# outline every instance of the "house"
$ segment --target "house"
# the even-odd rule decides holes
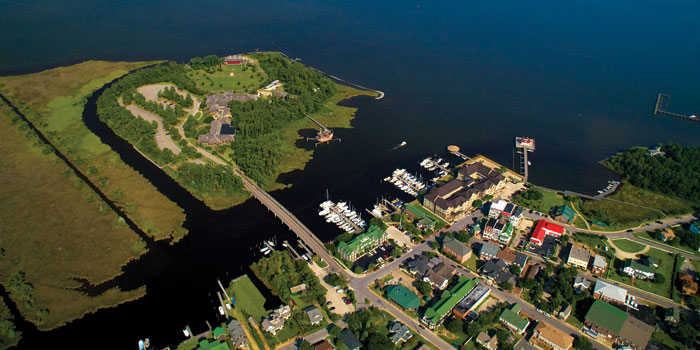
[[[276,335],[277,331],[281,330],[284,326],[285,321],[291,316],[291,309],[289,305],[284,305],[279,308],[272,311],[272,312],[268,317],[264,318],[261,324],[264,331],[271,333],[272,335]]]
[[[587,269],[589,263],[590,257],[590,253],[587,249],[580,247],[575,246],[570,243],[569,246],[569,251],[566,263],[572,265],[579,267],[583,269]]]
[[[604,273],[607,268],[607,262],[605,258],[601,255],[595,255],[593,259],[592,265],[591,269],[593,273],[601,274]]]
[[[211,341],[204,339],[199,342],[197,348],[196,346],[195,350],[230,350],[230,348],[227,342],[217,340]]]
[[[466,319],[468,314],[481,304],[490,294],[491,290],[488,286],[482,284],[478,284],[473,290],[454,307],[453,312],[454,316],[462,319]]]
[[[481,247],[479,251],[479,255],[480,259],[485,260],[496,258],[496,257],[498,253],[499,249],[497,246],[487,242],[484,242]]]
[[[553,207],[551,215],[553,219],[557,221],[563,223],[570,223],[574,219],[575,215],[574,210],[567,205],[563,205],[561,206]]]
[[[545,220],[538,220],[536,224],[530,239],[531,242],[537,245],[542,245],[544,240],[545,236],[549,235],[557,238],[562,236],[564,230],[563,226],[551,223]]]
[[[541,321],[536,327],[533,334],[530,339],[530,343],[544,349],[563,350],[567,350],[572,347],[574,338],[562,331],[548,324],[547,322]]]
[[[316,325],[320,324],[323,320],[323,316],[319,308],[314,305],[313,305],[303,309],[309,320],[312,325]]]
[[[494,202],[492,202],[489,210],[489,214],[488,217],[491,218],[495,219],[499,217],[505,208],[508,203],[508,202],[505,201],[501,199],[501,200]]]
[[[509,329],[517,334],[523,334],[530,323],[529,319],[521,317],[519,314],[521,310],[520,304],[516,303],[503,310],[499,317],[499,321]]]
[[[576,277],[574,280],[573,285],[574,290],[575,289],[576,293],[580,294],[582,291],[589,288],[591,284],[591,282],[583,277]]]
[[[432,287],[437,289],[444,290],[447,286],[452,277],[456,273],[456,269],[449,265],[442,262],[436,265],[423,277],[423,281],[430,283]]]
[[[499,274],[505,270],[509,266],[505,262],[499,259],[490,260],[485,262],[480,269],[480,273],[485,277],[490,280],[495,281]]]
[[[282,85],[280,81],[278,80],[274,80],[263,88],[265,90],[270,91],[275,89]]]
[[[249,61],[245,56],[238,54],[236,55],[230,55],[223,58],[223,60],[224,64],[229,65],[239,65],[249,63]]]
[[[538,265],[531,265],[526,276],[527,279],[535,279],[540,270],[541,267]]]
[[[509,248],[503,248],[505,249],[499,251],[495,257],[501,260],[508,265],[511,265],[515,262],[517,255],[514,250],[513,250]]]
[[[506,219],[501,218],[497,219],[489,218],[486,223],[482,235],[483,238],[499,242],[500,244],[507,245],[510,241],[512,237],[513,231],[513,225]]]
[[[390,285],[386,287],[387,297],[391,300],[395,302],[399,305],[404,309],[417,309],[420,305],[420,301],[417,295],[405,287],[401,285]]]
[[[661,241],[664,242],[670,241],[674,239],[676,236],[673,230],[672,231],[669,227],[665,227],[660,234]]]
[[[463,263],[467,261],[471,257],[472,253],[471,249],[461,242],[451,237],[446,237],[443,241],[443,251],[448,254],[454,257],[459,263]]]
[[[385,231],[378,227],[372,225],[368,228],[367,232],[359,234],[349,241],[340,243],[337,248],[338,252],[342,258],[350,261],[354,261],[363,256],[385,242],[387,240]]]
[[[681,286],[683,294],[688,295],[698,294],[698,283],[694,279],[693,275],[685,272],[680,272],[678,275],[678,279]]]
[[[603,281],[599,279],[594,286],[593,297],[596,299],[600,299],[605,301],[609,301],[616,302],[621,304],[625,304],[627,297],[627,290],[623,288],[619,287]]]
[[[224,328],[220,326],[218,326],[212,331],[214,339],[221,341],[225,341],[226,339],[227,333],[225,329],[224,331]]]
[[[691,233],[695,233],[696,234],[700,233],[700,221],[695,221],[690,225],[689,229]]]
[[[233,142],[235,137],[235,129],[231,125],[231,117],[223,117],[222,118],[216,119],[211,122],[209,133],[205,134],[199,135],[198,139],[198,143],[202,144],[211,145],[216,145],[220,144]]]
[[[362,345],[358,338],[347,328],[346,328],[339,334],[338,338],[340,338],[346,346],[347,346],[348,350],[357,350],[361,349]]]
[[[389,330],[390,334],[389,337],[394,344],[397,344],[405,342],[412,338],[413,335],[409,328],[403,323],[396,321],[394,321],[389,324]]]
[[[473,290],[478,283],[478,278],[470,279],[465,276],[460,276],[456,284],[453,285],[450,289],[443,291],[439,299],[432,305],[425,310],[421,318],[421,322],[425,323],[431,329],[433,329],[441,324],[447,316],[449,316],[456,305]]]
[[[508,283],[512,286],[515,286],[516,282],[516,276],[512,274],[508,271],[502,271],[494,278],[494,282],[498,284]]]
[[[243,327],[239,321],[235,319],[231,319],[227,325],[228,334],[233,344],[239,349],[246,348],[250,348],[250,343]]]
[[[665,310],[664,315],[664,320],[667,324],[672,325],[676,325],[680,319],[680,309],[675,307],[670,307]]]
[[[585,317],[584,321],[585,325],[597,332],[613,339],[618,344],[622,346],[629,346],[635,349],[646,349],[652,334],[655,330],[654,326],[649,325],[608,303],[601,300],[596,300],[591,306]]]
[[[290,287],[290,293],[293,295],[297,295],[306,289],[306,285],[302,283],[303,284],[296,285],[292,287]]]
[[[323,341],[319,343],[314,346],[314,350],[334,350],[332,343],[331,343],[326,339],[323,340]]]
[[[653,263],[653,262],[648,259],[642,259],[638,260],[630,259],[626,259],[621,269],[621,271],[632,277],[640,279],[653,279],[655,274],[656,268]]]
[[[521,272],[522,270],[523,272],[526,265],[528,260],[528,255],[525,254],[517,251],[515,259],[513,263],[521,268]]]
[[[480,344],[486,348],[490,350],[497,350],[498,347],[498,343],[497,338],[495,335],[492,337],[487,334],[483,332],[481,332],[477,335],[476,339],[476,343]]]
[[[566,320],[570,315],[572,311],[572,309],[571,305],[567,305],[567,306],[560,311],[559,310],[558,317],[564,320]]]
[[[434,265],[430,264],[429,258],[421,254],[420,255],[416,255],[405,263],[405,269],[413,276],[418,278],[422,278]]]

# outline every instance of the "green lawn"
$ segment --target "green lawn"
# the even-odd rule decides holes
[[[646,246],[640,243],[635,242],[627,239],[619,239],[615,240],[612,240],[613,244],[618,248],[623,251],[629,253],[636,253],[642,251]]]
[[[679,249],[695,255],[700,257],[700,252],[696,251],[689,247],[681,245],[679,239],[675,239],[669,243],[659,241],[655,239],[650,235],[648,231],[642,232],[634,233],[635,236],[652,241],[656,243]]]
[[[675,259],[675,255],[653,248],[652,248],[644,255],[653,256],[659,258],[660,264],[656,272],[662,274],[666,280],[661,284],[646,280],[635,280],[633,285],[631,278],[625,275],[623,276],[614,271],[609,274],[609,278],[616,281],[637,287],[638,288],[667,298],[671,298],[670,290],[672,281],[673,270]],[[615,259],[615,266],[618,266],[622,264],[622,260]]]
[[[268,311],[263,307],[266,300],[247,275],[244,275],[233,281],[231,283],[227,289],[228,295],[236,301],[235,306],[241,309],[249,315],[253,316],[257,321],[268,315]]]
[[[605,244],[604,240],[597,236],[595,237],[590,237],[579,235],[575,235],[571,238],[576,241],[582,243],[587,246],[591,250],[605,249],[604,248]]]
[[[414,200],[414,201],[406,205],[406,209],[416,213],[420,213],[421,215],[426,216],[430,218],[436,222],[441,222],[444,224],[442,225],[447,224],[443,220],[420,205],[420,203],[416,200]]]
[[[544,214],[549,214],[554,206],[558,206],[562,205],[566,203],[562,196],[558,195],[556,192],[539,189],[543,193],[543,198],[539,200],[528,200],[518,195],[518,196],[513,197],[513,202],[521,206],[538,211]]]
[[[477,257],[475,253],[474,252],[471,256],[463,265],[472,271],[475,272],[483,265],[483,262],[479,259]]]
[[[203,89],[213,91],[232,91],[238,93],[248,93],[261,87],[267,76],[259,67],[256,67],[257,72],[253,72],[251,64],[244,71],[244,66],[240,65],[222,65],[223,72],[217,71],[212,74],[207,73],[202,70],[194,71],[187,74],[195,81],[197,86]],[[233,76],[229,75],[233,72]]]

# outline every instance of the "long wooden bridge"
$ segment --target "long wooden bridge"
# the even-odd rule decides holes
[[[689,116],[682,114],[675,113],[667,111],[667,108],[669,104],[670,95],[661,93],[659,93],[657,99],[654,110],[654,115],[660,115],[677,118],[689,121],[700,122],[697,117],[693,116]]]

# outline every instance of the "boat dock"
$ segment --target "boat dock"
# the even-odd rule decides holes
[[[283,246],[287,248],[297,259],[301,259],[301,257],[295,249],[289,244],[287,240],[284,240],[282,246]]]
[[[531,138],[525,137],[515,137],[515,152],[521,155],[520,158],[520,165],[519,170],[521,175],[523,175],[523,181],[526,183],[529,175],[529,169],[528,152],[534,152],[535,148],[535,140]]]
[[[454,145],[449,145],[447,148],[448,151],[452,154],[466,161],[466,160],[470,160],[471,158],[467,156],[460,152],[460,148],[458,146]]]
[[[681,114],[670,112],[666,110],[669,104],[670,95],[659,93],[657,99],[654,110],[654,115],[659,115],[671,117],[689,121],[700,122],[700,120],[694,115],[689,116]]]

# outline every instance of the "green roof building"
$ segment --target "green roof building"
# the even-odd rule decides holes
[[[443,241],[443,251],[453,256],[461,263],[463,263],[471,257],[472,253],[471,249],[463,243],[451,237],[445,237]]]
[[[574,218],[575,214],[574,210],[566,205],[561,205],[563,206],[558,206],[553,208],[552,213],[552,217],[556,220],[563,223],[567,223],[571,222]]]
[[[511,307],[504,309],[499,317],[499,321],[512,331],[518,334],[523,334],[530,323],[528,319],[520,317],[519,313],[521,310],[520,304],[516,303],[511,306]]]
[[[230,350],[230,348],[227,342],[215,340],[216,341],[210,341],[205,339],[200,341],[196,349],[194,350]]]
[[[442,292],[439,300],[430,307],[426,309],[421,320],[423,322],[433,329],[439,325],[451,312],[454,307],[478,284],[478,280],[476,278],[470,279],[465,276],[461,276],[455,285],[449,289]]]
[[[401,285],[391,285],[386,288],[387,297],[391,300],[395,302],[405,309],[417,309],[420,305],[420,301],[418,297],[411,291],[405,287]]]
[[[226,330],[222,327],[216,327],[213,331],[214,338],[221,341],[225,340],[227,334]]]
[[[367,232],[358,235],[348,242],[342,242],[337,246],[338,251],[342,258],[350,261],[354,261],[366,254],[378,246],[386,241],[386,236],[385,231],[375,226],[370,226]]]
[[[585,321],[586,325],[592,328],[597,332],[607,334],[619,335],[625,322],[629,316],[627,313],[602,300],[595,300],[585,317]]]

